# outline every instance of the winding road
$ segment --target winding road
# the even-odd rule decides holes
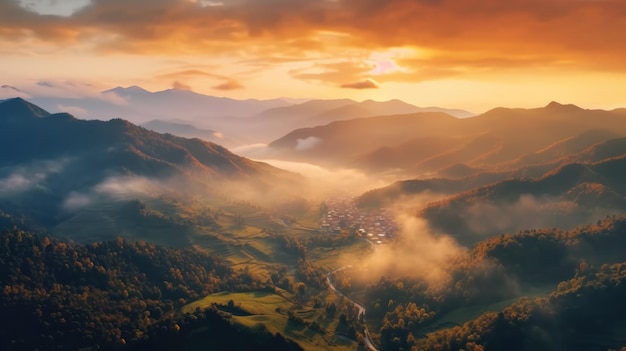
[[[339,268],[333,271],[327,273],[326,279],[330,289],[335,293],[341,296],[349,301],[355,305],[359,311],[357,318],[363,321],[364,327],[364,336],[363,343],[366,348],[372,351],[379,351],[374,345],[371,339],[369,331],[365,322],[365,316],[366,308],[362,305],[353,300],[338,290],[330,278],[331,274],[345,269],[351,268],[351,265],[347,265]]]

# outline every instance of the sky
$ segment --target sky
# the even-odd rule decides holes
[[[213,0],[0,0],[0,85],[11,85],[34,95],[59,94],[91,94],[118,86],[138,85],[152,91],[174,88],[239,99],[288,97],[299,98],[343,98],[385,100],[397,98],[416,105],[461,108],[479,113],[494,107],[540,107],[553,100],[589,108],[613,108],[626,106],[626,1],[618,0]],[[52,86],[70,88],[54,93]]]

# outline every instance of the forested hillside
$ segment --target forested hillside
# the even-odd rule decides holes
[[[559,294],[575,285],[606,273],[607,265],[619,264],[615,274],[621,274],[620,279],[624,279],[623,271],[626,264],[619,266],[620,262],[626,262],[626,217],[608,217],[592,225],[583,226],[569,231],[554,229],[528,230],[512,235],[497,236],[479,243],[469,253],[449,262],[445,268],[449,276],[441,283],[434,284],[428,281],[409,277],[385,278],[367,287],[366,298],[371,318],[381,321],[380,334],[382,348],[391,350],[419,345],[421,349],[427,343],[436,349],[436,343],[428,339],[416,341],[423,337],[430,336],[429,332],[446,328],[450,323],[469,322],[470,327],[485,320],[469,321],[477,317],[480,311],[499,311],[519,298],[524,297],[545,296],[549,291],[558,290]],[[595,305],[600,295],[573,299],[569,307],[577,313],[569,320],[579,326],[584,324],[584,310]],[[626,308],[623,301],[616,299],[613,288],[605,284],[602,288],[607,295],[607,305],[603,305],[604,312],[613,308],[617,311]],[[620,313],[612,311],[604,322],[615,325],[622,322]],[[550,332],[553,337],[567,340],[570,336],[568,329],[558,333],[556,329]],[[512,334],[530,332],[520,325],[510,326]],[[494,331],[493,337],[505,342],[508,334]],[[531,308],[522,303],[514,306],[510,310]],[[450,350],[463,348],[464,343],[450,346]],[[550,304],[541,308],[549,311],[553,302],[550,298]],[[538,300],[532,304],[541,304],[545,300]],[[501,349],[505,344],[499,344],[495,349]],[[611,278],[610,282],[617,284],[615,279]],[[563,349],[561,345],[553,349]]]
[[[151,345],[151,349],[166,349],[163,345],[174,345],[175,340],[182,341],[191,336],[193,330],[198,329],[200,334],[192,337],[218,336],[225,346],[229,339],[222,338],[228,334],[241,343],[232,349],[269,346],[285,350],[298,348],[282,338],[269,337],[266,332],[254,333],[235,328],[214,310],[209,310],[192,317],[181,316],[177,311],[184,304],[214,292],[225,290],[255,290],[272,288],[254,281],[246,272],[234,272],[229,263],[219,258],[194,249],[174,250],[143,242],[133,242],[122,239],[85,245],[73,243],[48,236],[32,234],[18,230],[10,231],[0,232],[0,287],[2,291],[0,310],[0,347],[4,350],[75,350],[85,347],[109,349],[140,349],[138,345]]]

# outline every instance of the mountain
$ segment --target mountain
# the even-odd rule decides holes
[[[154,92],[150,92],[138,86],[132,86],[127,88],[117,87],[103,92],[104,94],[113,93],[127,100],[128,104],[132,106],[139,107],[145,111],[155,113],[162,113],[166,111],[170,114],[179,113],[185,111],[186,118],[195,117],[209,118],[220,117],[244,117],[252,115],[268,109],[291,105],[281,99],[263,100],[250,99],[246,100],[239,100],[222,97],[215,97],[202,94],[190,90],[170,89]]]
[[[271,198],[270,192],[279,185],[299,184],[301,178],[288,172],[235,155],[222,146],[198,139],[188,139],[168,134],[159,134],[120,119],[106,121],[77,119],[66,113],[49,114],[44,110],[20,98],[0,102],[0,210],[15,216],[27,216],[32,222],[48,227],[56,227],[74,213],[89,209],[91,205],[107,203],[112,206],[123,206],[124,202],[137,198],[153,198],[170,193],[176,196],[233,196],[228,186],[247,189],[241,195],[255,191]],[[117,214],[122,213],[107,210],[99,213]],[[143,220],[152,220],[142,214],[139,218]]]
[[[380,102],[371,100],[367,100],[360,102],[351,103],[319,114],[311,117],[310,121],[316,125],[326,124],[334,121],[376,116],[387,115],[406,114],[422,112],[442,112],[458,118],[464,118],[473,116],[473,114],[467,111],[455,109],[449,109],[434,107],[418,107],[396,99]]]
[[[554,161],[535,164],[511,170],[493,171],[488,171],[484,169],[470,167],[465,164],[456,164],[440,170],[432,177],[397,181],[387,186],[368,191],[360,196],[357,200],[360,207],[385,207],[400,199],[420,194],[441,195],[451,195],[508,179],[523,178],[539,178],[551,171],[572,163],[594,163],[622,156],[626,153],[626,138],[616,138],[595,144],[578,153],[566,154]],[[395,166],[400,162],[393,158],[393,151],[380,156],[380,162],[393,162]],[[588,135],[613,135],[608,132],[591,131],[582,135],[585,139]],[[567,138],[566,143],[573,142],[579,138]],[[564,143],[557,143],[560,148]],[[581,149],[577,145],[576,149]]]
[[[462,243],[469,244],[486,237],[500,233],[515,231],[530,227],[547,227],[570,228],[583,223],[591,222],[608,214],[620,214],[626,211],[626,187],[623,181],[623,176],[626,172],[626,153],[621,156],[590,164],[572,163],[553,170],[538,178],[523,178],[509,179],[470,190],[442,201],[433,202],[419,212],[432,226],[454,236]]]
[[[555,162],[531,166],[509,171],[491,172],[469,167],[463,164],[457,164],[438,172],[438,177],[420,179],[400,180],[381,188],[369,190],[357,198],[357,202],[360,207],[385,207],[403,198],[409,198],[416,195],[439,196],[448,196],[508,179],[525,178],[536,178],[562,166],[561,162]]]
[[[568,156],[582,152],[589,147],[620,136],[619,134],[611,130],[595,129],[591,129],[580,134],[562,139],[542,149],[530,154],[525,155],[519,159],[518,163],[521,165],[542,163]]]
[[[509,170],[531,165],[555,161],[568,154],[581,151],[597,143],[626,135],[626,114],[619,111],[585,110],[573,105],[564,105],[553,102],[543,108],[527,109],[497,108],[472,118],[459,119],[443,114],[418,114],[370,117],[331,123],[320,127],[296,129],[269,144],[271,157],[305,161],[336,166],[360,168],[368,172],[401,171],[407,176],[435,172],[457,164],[488,170]],[[422,124],[417,120],[428,115],[434,119]],[[362,127],[368,125],[369,129]]]
[[[344,106],[352,105],[357,103],[356,101],[348,99],[331,99],[329,100],[313,100],[290,106],[286,106],[269,109],[254,116],[254,118],[267,121],[276,120],[283,120],[296,119],[303,120],[311,118],[318,114]]]
[[[414,138],[439,131],[442,135],[456,124],[457,119],[444,113],[418,113],[414,114],[372,117],[343,121],[338,121],[322,126],[298,129],[293,131],[269,144],[269,152],[275,157],[289,160],[318,162],[325,165],[348,165],[360,155],[367,154],[385,146],[398,144],[404,140],[408,141]]]
[[[17,98],[3,102],[0,106],[1,139],[0,144],[0,166],[11,166],[21,161],[53,158],[89,154],[90,162],[101,161],[106,168],[97,171],[109,170],[110,167],[140,175],[151,175],[148,169],[154,170],[158,174],[195,171],[211,175],[228,177],[251,176],[275,169],[265,164],[251,161],[233,154],[219,145],[195,139],[189,139],[153,132],[121,119],[113,119],[107,122],[95,120],[79,120],[66,113],[50,114],[40,108],[21,99]]]
[[[140,126],[161,134],[167,133],[187,138],[197,138],[215,142],[219,140],[220,133],[212,130],[197,128],[193,125],[180,122],[176,122],[159,120],[152,120],[142,124]]]
[[[0,96],[21,96],[49,111],[58,112],[68,112],[79,118],[107,120],[114,118],[121,118],[137,124],[144,124],[153,120],[170,121],[185,119],[185,123],[199,129],[214,130],[227,138],[218,141],[227,147],[234,147],[257,143],[266,143],[299,128],[316,126],[334,121],[382,115],[422,112],[443,112],[460,117],[468,117],[471,113],[461,110],[432,107],[417,107],[398,100],[379,102],[368,100],[360,102],[348,99],[310,100],[282,98],[278,99],[260,100],[253,99],[241,100],[206,95],[183,89],[169,89],[152,92],[139,86],[117,87],[100,92],[76,93],[71,97],[58,97],[67,95],[66,90],[49,83],[39,82],[50,89],[59,88],[65,94],[45,97],[39,96],[32,97],[26,92],[22,92],[17,88],[6,86],[0,92]],[[184,137],[189,135],[172,133]]]
[[[20,98],[2,100],[0,104],[0,123],[19,123],[19,121],[23,119],[42,118],[51,115],[47,111],[33,104],[28,103],[24,100]]]
[[[571,160],[581,162],[597,162],[601,160],[621,156],[626,148],[626,137],[607,140],[606,142],[593,145],[583,151],[583,152],[565,157],[566,160]]]
[[[272,138],[276,138],[298,128],[313,127],[322,125],[337,121],[349,120],[359,118],[387,115],[404,114],[423,112],[441,112],[456,116],[467,117],[473,115],[466,111],[432,107],[424,108],[415,106],[396,99],[382,102],[367,100],[360,102],[347,99],[337,99],[335,100],[313,100],[295,105],[271,109],[252,117],[249,122],[253,124],[255,129],[265,133]]]
[[[280,99],[264,100],[239,100],[221,97],[216,97],[200,94],[189,90],[171,89],[154,92],[149,91],[137,86],[130,87],[118,87],[101,92],[82,97],[71,98],[57,97],[40,97],[28,98],[31,102],[49,111],[69,112],[81,119],[93,119],[108,120],[114,118],[121,118],[139,124],[155,120],[171,121],[183,118],[191,125],[199,129],[208,129],[217,131],[230,138],[221,142],[233,142],[232,147],[249,141],[237,131],[236,125],[240,123],[239,119],[260,113],[269,109],[293,104]]]

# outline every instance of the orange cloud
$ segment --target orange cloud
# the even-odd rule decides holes
[[[221,90],[233,90],[245,88],[242,84],[237,81],[233,79],[230,79],[218,85],[213,87],[214,89]]]
[[[187,69],[185,70],[177,71],[159,75],[156,77],[159,79],[178,79],[204,77],[219,79],[229,79],[222,75],[210,73],[197,69]]]
[[[289,73],[293,78],[311,82],[316,82],[329,83],[335,85],[340,85],[348,81],[361,81],[367,79],[370,71],[371,71],[375,68],[375,64],[367,63],[363,58],[362,60],[346,61],[327,63],[317,63],[307,68],[291,70]]]
[[[183,0],[93,0],[91,4],[68,17],[44,16],[22,8],[17,1],[2,0],[0,4],[0,42],[18,48],[27,43],[33,45],[44,44],[56,47],[78,45],[86,49],[120,53],[184,55],[210,53],[244,61],[269,62],[274,58],[337,60],[346,52],[385,50],[394,47],[412,47],[428,50],[436,55],[430,58],[419,57],[398,63],[408,69],[376,78],[381,82],[390,80],[415,81],[441,76],[460,75],[473,70],[492,70],[504,67],[568,67],[579,69],[626,72],[626,31],[619,28],[626,28],[626,2],[622,0],[376,0],[268,0],[215,2]],[[364,72],[354,73],[350,79],[339,79],[339,73],[329,70],[319,73],[309,71],[295,72],[294,78],[333,83],[364,80]]]
[[[377,82],[375,80],[371,79],[367,79],[359,82],[345,84],[341,85],[342,88],[359,89],[375,89],[379,87]]]

